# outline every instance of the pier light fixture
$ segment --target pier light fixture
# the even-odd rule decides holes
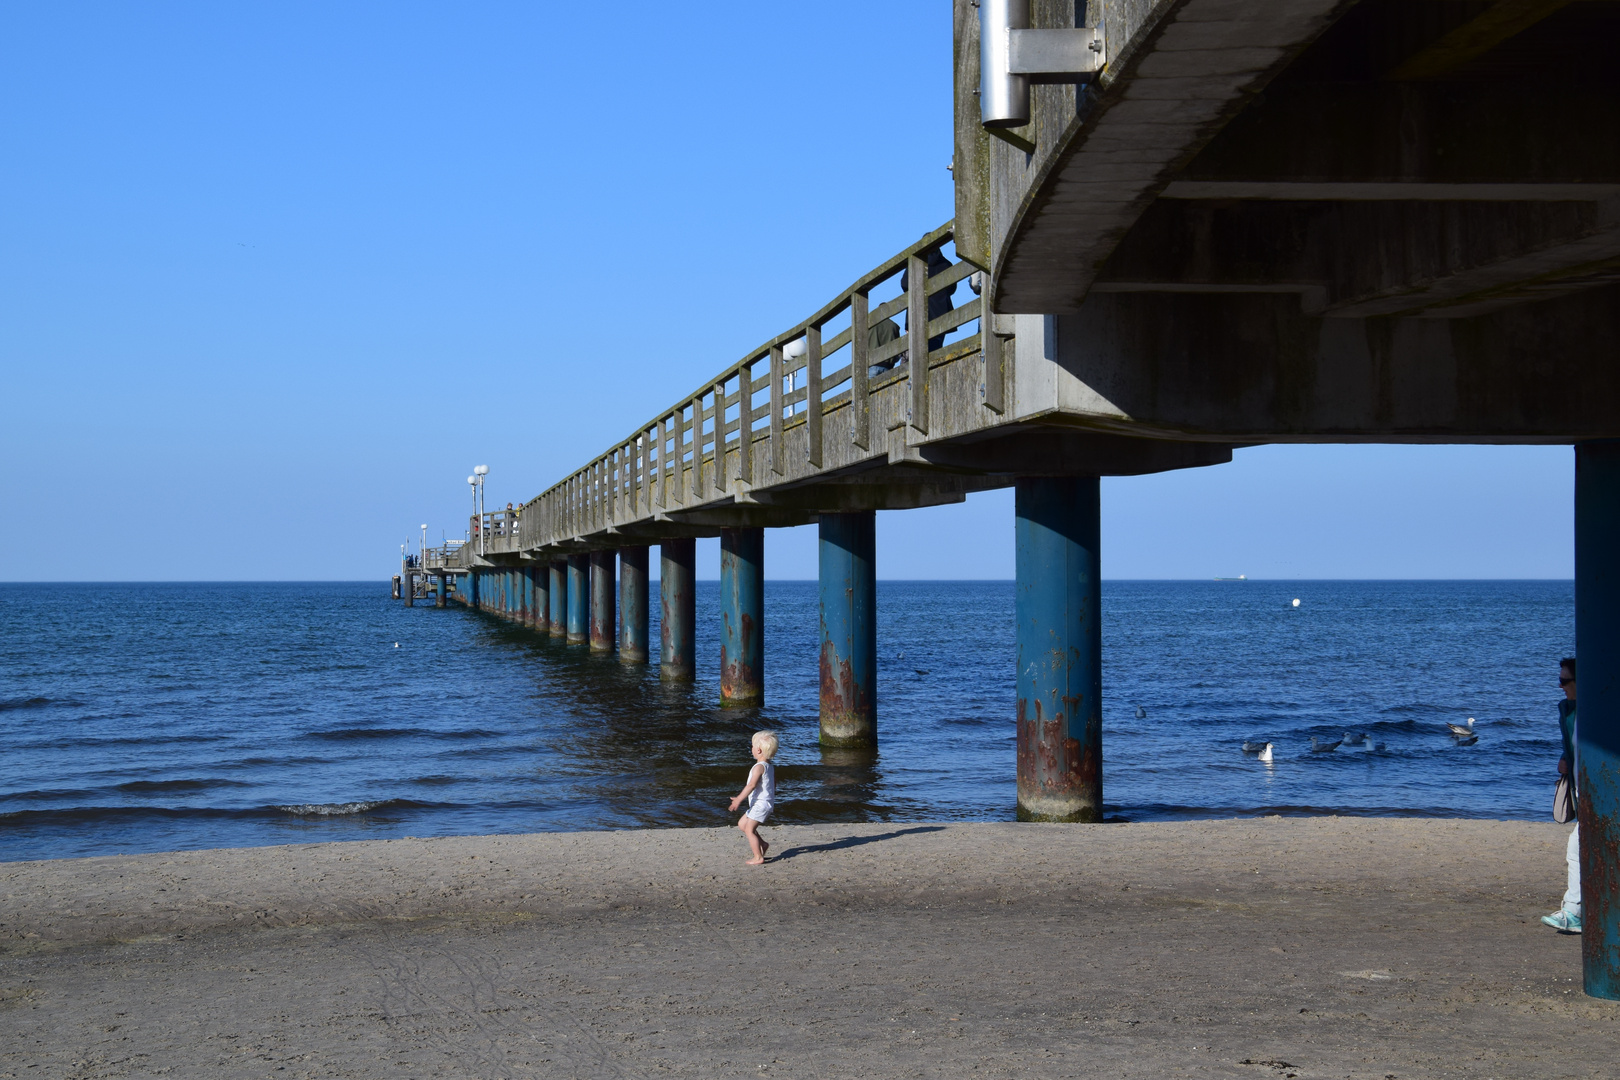
[[[469,477],[469,484],[473,485],[474,511],[474,517],[477,522],[477,526],[480,556],[486,553],[486,544],[485,537],[488,530],[484,527],[483,514],[483,496],[485,480],[490,468],[486,465],[481,464],[474,467],[473,477]]]
[[[1032,83],[1078,83],[1092,81],[1106,64],[1105,43],[1101,27],[1031,29],[1031,0],[983,0],[979,3],[981,27],[981,85],[979,90],[982,123],[987,130],[1028,151],[1034,145],[1003,131],[1007,128],[1023,126],[1030,121],[1030,87]]]

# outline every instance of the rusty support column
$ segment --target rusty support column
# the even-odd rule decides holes
[[[589,642],[591,652],[610,652],[614,649],[615,623],[615,557],[611,548],[590,552],[590,587]]]
[[[763,604],[763,528],[729,528],[721,530],[721,705],[761,705],[764,697]]]
[[[404,597],[405,606],[414,606],[414,594],[415,588],[414,573],[410,571],[406,571],[403,575]]]
[[[1575,594],[1579,700],[1576,753],[1584,990],[1593,997],[1620,1000],[1620,439],[1578,443],[1575,449]]]
[[[620,625],[619,656],[622,663],[646,664],[649,657],[649,603],[648,590],[649,568],[649,550],[647,546],[639,545],[621,549],[619,553],[619,585]]]
[[[1102,799],[1099,485],[1097,477],[1024,477],[1015,481],[1016,559],[1017,814],[1020,820],[1094,822],[1102,820]]]
[[[695,541],[691,539],[661,540],[661,653],[660,676],[664,681],[692,681],[695,676]]]
[[[819,515],[820,683],[820,744],[833,747],[870,747],[876,745],[875,511],[828,513]]]
[[[582,552],[568,555],[567,620],[567,642],[571,645],[587,644],[588,640],[589,610],[589,557]]]
[[[436,587],[435,588],[435,607],[444,609],[447,605],[447,593],[448,575],[442,573],[435,576]]]
[[[568,566],[566,561],[553,561],[548,568],[550,581],[549,600],[549,633],[552,638],[566,638],[568,621]]]

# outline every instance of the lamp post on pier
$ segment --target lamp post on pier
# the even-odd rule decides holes
[[[479,555],[486,554],[485,528],[483,518],[484,503],[483,498],[485,480],[490,468],[486,465],[478,465],[473,470],[476,483],[474,500],[475,504],[474,515],[477,522],[479,545]]]

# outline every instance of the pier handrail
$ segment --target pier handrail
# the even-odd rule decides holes
[[[853,409],[848,438],[864,451],[871,446],[870,393],[880,386],[907,382],[908,425],[924,436],[928,427],[928,379],[912,379],[912,356],[926,356],[928,369],[980,350],[982,331],[944,345],[941,338],[980,317],[982,300],[977,296],[932,318],[910,316],[929,309],[929,298],[969,278],[978,268],[964,260],[928,271],[931,257],[954,239],[954,222],[947,222],[873,268],[809,316],[753,349],[514,512],[509,521],[504,510],[482,515],[486,541],[511,535],[523,549],[540,547],[611,527],[618,513],[654,514],[725,494],[729,483],[745,494],[756,453],[768,456],[773,474],[784,473],[784,431],[806,425],[809,465],[821,466],[824,416],[837,409]],[[905,292],[873,308],[869,294],[879,286],[905,273]],[[998,379],[987,379],[983,403],[999,414],[1005,390]],[[848,362],[824,374],[823,361],[848,348]],[[848,312],[849,324],[823,340],[823,328]],[[904,311],[908,329],[902,334],[891,320]],[[728,455],[735,455],[738,477],[729,476]],[[755,378],[755,367],[768,363],[766,375]]]

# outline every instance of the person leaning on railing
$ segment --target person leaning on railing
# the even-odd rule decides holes
[[[902,331],[891,319],[885,319],[868,329],[868,350],[874,350],[899,338]],[[928,296],[926,308],[928,320],[936,319],[954,309],[954,284]],[[926,278],[931,278],[951,268],[953,263],[936,247],[926,254]],[[903,350],[895,356],[874,365],[869,369],[869,377],[892,368],[908,359],[908,352]],[[931,352],[943,347],[945,335],[941,334],[928,339],[928,348]],[[909,268],[901,273],[900,288],[903,295],[909,291]],[[908,327],[911,314],[907,311]]]

